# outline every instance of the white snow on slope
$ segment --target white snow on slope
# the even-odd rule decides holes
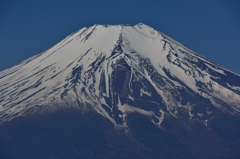
[[[207,71],[203,71],[198,68],[194,63],[188,62],[191,61],[197,62],[201,60],[207,63],[205,64],[214,71],[225,75],[223,70],[228,71],[220,66],[220,69],[216,69],[209,65],[211,61],[207,61],[207,59],[192,51],[189,52],[187,48],[178,43],[172,43],[169,39],[171,38],[166,37],[155,30],[154,29],[143,24],[139,24],[132,27],[128,27],[123,30],[123,36],[129,44],[129,48],[130,48],[145,58],[149,58],[154,67],[158,72],[159,74],[163,75],[168,78],[165,74],[162,68],[163,67],[169,70],[170,74],[186,84],[186,85],[199,94],[203,93],[196,85],[197,82],[210,83],[215,83],[211,91],[213,91],[212,95],[217,98],[219,98],[228,103],[234,106],[239,112],[240,104],[240,96],[232,91],[219,85],[215,82],[211,80],[211,75]],[[180,63],[181,67],[172,63],[178,59],[176,63]],[[188,73],[191,72],[195,76],[189,76]],[[208,94],[204,96],[208,99]],[[216,68],[219,67],[219,65],[215,65]],[[169,59],[165,58],[169,55]],[[165,49],[163,48],[165,44]],[[172,62],[170,64],[169,60]]]
[[[101,104],[107,105],[104,97],[111,98],[112,87],[111,82],[112,74],[116,66],[117,61],[124,58],[129,66],[136,70],[149,81],[163,99],[168,106],[169,110],[174,109],[181,106],[167,90],[160,89],[152,79],[145,68],[139,68],[142,59],[149,59],[155,70],[166,79],[174,83],[175,87],[180,87],[182,82],[188,87],[198,94],[210,99],[215,104],[215,98],[220,99],[233,107],[237,113],[240,109],[240,96],[232,90],[239,90],[239,86],[224,87],[211,79],[215,77],[206,69],[201,70],[196,64],[200,62],[204,62],[206,67],[219,74],[226,75],[224,72],[228,70],[218,65],[189,49],[163,34],[144,24],[141,23],[134,26],[124,25],[94,25],[88,28],[83,28],[67,37],[56,45],[41,54],[35,56],[24,61],[18,65],[0,72],[0,118],[4,119],[10,116],[23,114],[28,109],[34,106],[39,107],[46,107],[53,103],[59,107],[67,103],[70,107],[76,105],[77,101],[88,105],[94,105],[95,110],[115,123],[114,119],[110,116],[106,110],[102,108]],[[136,108],[118,105],[124,114],[125,110],[140,112],[144,114],[155,114]],[[105,77],[106,92],[101,97],[99,87],[102,74]],[[199,82],[205,83],[204,91],[196,84]],[[122,51],[113,53],[116,46],[121,46]],[[73,83],[69,82],[74,78],[76,82],[73,90]],[[173,86],[169,84],[166,88],[174,90]],[[177,80],[170,79],[170,75]],[[159,125],[163,119],[160,117]],[[85,88],[83,93],[82,88]]]

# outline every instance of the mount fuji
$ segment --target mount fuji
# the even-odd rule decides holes
[[[47,158],[51,159],[62,158],[135,158],[219,158],[237,158],[240,154],[240,75],[233,72],[197,53],[186,47],[162,33],[144,24],[140,23],[136,25],[95,25],[83,28],[70,35],[48,50],[32,57],[15,66],[0,72],[0,158]]]

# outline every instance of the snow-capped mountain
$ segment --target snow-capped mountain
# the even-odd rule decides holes
[[[127,127],[126,123],[128,114],[135,112],[148,116],[153,123],[160,127],[163,120],[166,114],[173,116],[179,120],[184,124],[188,125],[189,119],[201,121],[206,125],[216,111],[220,110],[227,113],[239,115],[240,111],[240,76],[230,71],[184,46],[160,32],[144,24],[138,24],[134,26],[128,25],[94,25],[87,28],[83,28],[72,34],[51,48],[44,52],[32,57],[13,67],[0,72],[0,118],[2,122],[11,120],[16,117],[36,112],[55,111],[65,109],[72,107],[85,111],[95,111],[108,119],[117,126]]]
[[[193,51],[160,32],[144,24],[132,25],[94,25],[87,28],[83,28],[69,36],[48,50],[38,55],[34,56],[11,68],[0,72],[0,159],[41,159],[46,158],[50,159],[109,158],[146,158],[151,159],[161,158],[174,159],[178,158],[205,159],[238,159],[240,155],[239,147],[240,143],[240,76],[234,73]]]

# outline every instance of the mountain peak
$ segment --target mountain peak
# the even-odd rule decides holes
[[[71,107],[85,111],[95,111],[108,119],[116,125],[126,126],[128,113],[137,113],[148,116],[154,124],[160,127],[165,115],[167,114],[179,118],[183,115],[190,119],[198,120],[206,124],[216,110],[220,110],[233,114],[239,114],[240,110],[240,89],[239,76],[200,55],[177,42],[158,31],[144,24],[140,23],[133,26],[129,25],[94,25],[87,28],[83,28],[72,34],[48,50],[25,61],[7,70],[0,72],[0,100],[1,104],[0,111],[0,117],[2,121],[7,121],[19,116],[28,114],[32,109],[33,112],[48,111],[54,111]],[[186,113],[183,114],[179,113],[179,109]],[[205,106],[200,106],[203,102]]]
[[[239,158],[240,106],[240,76],[228,70],[216,63],[193,51],[158,31],[144,24],[140,23],[135,25],[96,25],[85,27],[70,35],[54,46],[42,53],[34,56],[0,73],[0,158],[63,158],[101,158],[166,158],[194,158],[198,159],[209,158],[235,159]]]

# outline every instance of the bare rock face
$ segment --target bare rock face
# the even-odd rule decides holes
[[[83,28],[69,36],[48,50],[4,71],[0,72],[0,158],[119,158],[219,158],[238,158],[240,154],[240,76],[234,73],[193,51],[160,32],[144,24],[138,24],[134,26],[128,25],[94,25],[87,28]]]

